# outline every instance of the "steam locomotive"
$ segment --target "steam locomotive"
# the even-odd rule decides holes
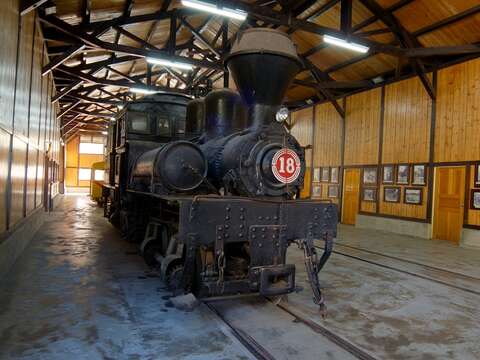
[[[286,91],[303,64],[297,55],[294,45],[286,34],[276,30],[256,28],[243,31],[233,43],[231,51],[224,61],[240,93],[228,89],[214,90],[203,99],[190,100],[187,96],[171,94],[156,94],[128,104],[110,130],[108,145],[109,180],[104,187],[105,216],[120,227],[123,237],[138,243],[148,265],[158,266],[165,281],[176,293],[192,292],[200,298],[253,293],[268,296],[285,294],[295,291],[295,265],[286,263],[286,252],[289,245],[296,243],[304,250],[305,264],[316,303],[324,306],[317,275],[330,255],[336,234],[337,208],[333,203],[297,199],[304,180],[305,162],[304,150],[284,126],[285,111],[281,106]],[[324,240],[324,251],[321,257],[317,257],[313,239]]]

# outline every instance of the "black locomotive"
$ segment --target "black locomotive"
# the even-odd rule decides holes
[[[288,245],[296,243],[304,249],[306,267],[316,303],[323,305],[318,279],[318,273],[330,255],[337,222],[337,208],[332,203],[297,199],[304,178],[305,166],[304,150],[282,123],[281,105],[287,89],[302,66],[292,42],[284,33],[273,29],[249,29],[238,36],[224,62],[239,89],[240,94],[228,89],[214,90],[203,99],[190,100],[184,96],[168,94],[151,96],[128,104],[110,130],[109,151],[110,178],[104,192],[105,213],[113,223],[119,225],[125,238],[141,243],[141,249],[147,263],[158,266],[166,282],[177,292],[192,292],[201,298],[250,293],[265,295],[285,294],[295,290],[295,265],[285,263]],[[324,240],[324,252],[318,260],[313,239]]]

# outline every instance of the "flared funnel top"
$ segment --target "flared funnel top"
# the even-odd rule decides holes
[[[289,36],[282,32],[277,30],[262,28],[253,28],[240,33],[234,42],[230,53],[225,60],[225,64],[233,78],[241,95],[249,106],[259,104],[273,106],[278,106],[282,104],[286,91],[303,65],[297,54],[295,46]]]

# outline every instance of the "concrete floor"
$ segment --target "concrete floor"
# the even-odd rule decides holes
[[[85,196],[67,196],[61,207],[54,211],[11,271],[10,277],[0,284],[0,359],[249,359],[253,357],[238,341],[222,321],[204,305],[191,312],[182,312],[168,307],[168,294],[155,274],[149,272],[131,244],[121,241],[118,234],[101,215],[101,211]],[[304,287],[304,292],[289,295],[286,305],[302,316],[321,325],[378,359],[480,359],[480,310],[480,252],[458,248],[449,244],[340,226],[337,250],[321,273],[328,309],[328,319],[322,319],[312,301],[300,251],[293,249],[289,251],[289,261],[297,265],[298,284]],[[224,301],[213,304],[217,311],[237,329],[250,336],[276,359],[349,359],[354,357],[343,349],[301,323],[274,304],[258,298]]]
[[[102,212],[85,196],[67,196],[60,208],[53,212],[12,270],[8,279],[0,284],[0,359],[200,359],[251,359],[250,355],[209,310],[202,307],[192,312],[183,312],[167,307],[167,293],[158,278],[152,276],[133,246],[121,240],[118,234],[102,216]]]

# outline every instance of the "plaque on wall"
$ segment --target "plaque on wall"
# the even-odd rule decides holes
[[[330,177],[330,181],[333,183],[338,183],[339,181],[339,168],[337,167],[332,167],[331,170]]]
[[[413,165],[412,176],[412,185],[426,185],[426,180],[427,182],[426,175],[426,166],[422,164],[423,165]]]
[[[327,194],[329,198],[338,198],[338,186],[336,185],[329,185],[328,188],[328,194]]]
[[[400,187],[384,187],[384,202],[387,202],[396,203],[400,202]]]
[[[321,181],[324,182],[329,182],[330,180],[330,168],[328,167],[322,167],[321,170]]]
[[[385,165],[383,166],[382,177],[382,183],[385,184],[393,184],[395,179],[395,174],[394,169],[395,171],[395,166],[393,165]]]
[[[375,188],[363,188],[362,191],[362,201],[371,202],[376,202],[377,194],[377,189]]]
[[[375,167],[367,167],[363,169],[363,184],[368,185],[376,185],[377,181],[377,168]]]
[[[408,185],[409,183],[409,178],[410,166],[408,165],[398,165],[397,170],[397,179],[396,183],[399,184],[404,184]]]
[[[421,205],[422,203],[423,193],[423,189],[421,188],[405,188],[404,193],[404,203],[408,204]]]

